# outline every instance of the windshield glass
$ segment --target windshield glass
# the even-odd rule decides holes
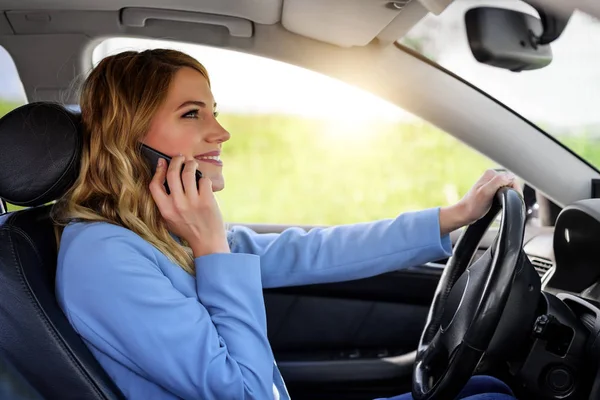
[[[535,10],[521,0],[456,0],[439,16],[429,14],[398,42],[429,58],[495,98],[557,139],[596,167],[600,168],[600,21],[582,12],[575,12],[559,39],[552,43],[553,60],[547,67],[537,70],[514,72],[485,65],[476,61],[468,45],[464,16],[468,9],[478,6],[490,6],[517,10],[538,16]]]

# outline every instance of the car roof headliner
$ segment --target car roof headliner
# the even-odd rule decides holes
[[[383,1],[345,0],[171,0],[54,0],[0,0],[0,11],[5,11],[8,18],[14,13],[29,13],[61,10],[68,11],[79,11],[118,12],[125,9],[137,9],[168,10],[188,13],[192,18],[195,13],[232,17],[258,24],[270,25],[279,23],[291,32],[321,41],[344,47],[367,45],[382,33],[382,37],[388,44],[404,35],[407,31],[430,11],[440,12],[453,0],[405,0]],[[30,18],[46,18],[33,16]]]

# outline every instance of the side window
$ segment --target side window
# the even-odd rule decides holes
[[[284,63],[240,53],[194,45],[134,39],[110,39],[99,46],[94,53],[94,65],[107,55],[126,50],[166,47],[182,50],[197,59],[207,67],[220,114],[219,120],[231,133],[231,140],[223,145],[223,156],[226,187],[218,196],[224,217],[231,223],[255,223],[324,225],[341,224],[395,217],[400,212],[444,205],[457,201],[486,169],[495,166],[493,162],[439,129],[370,94],[331,78]]]
[[[14,63],[9,53],[4,48],[0,46],[0,118],[15,108],[26,103],[26,99],[25,92]],[[10,211],[20,208],[9,204],[7,206],[7,210]]]
[[[15,65],[9,53],[4,48],[0,46],[0,117],[4,116],[8,112],[17,107],[26,103],[26,95]]]

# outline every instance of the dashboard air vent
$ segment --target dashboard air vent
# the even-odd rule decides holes
[[[549,260],[544,258],[534,257],[530,256],[529,258],[536,271],[537,271],[540,277],[541,277],[546,274],[547,271],[551,269],[553,265],[552,261]]]

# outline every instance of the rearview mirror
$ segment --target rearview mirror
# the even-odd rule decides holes
[[[549,65],[552,60],[552,52],[549,44],[540,44],[538,39],[544,32],[544,27],[541,20],[531,15],[517,11],[507,9],[488,7],[479,7],[468,10],[465,15],[465,20],[468,40],[472,52],[477,61],[489,65],[513,71],[518,71],[539,69]]]

